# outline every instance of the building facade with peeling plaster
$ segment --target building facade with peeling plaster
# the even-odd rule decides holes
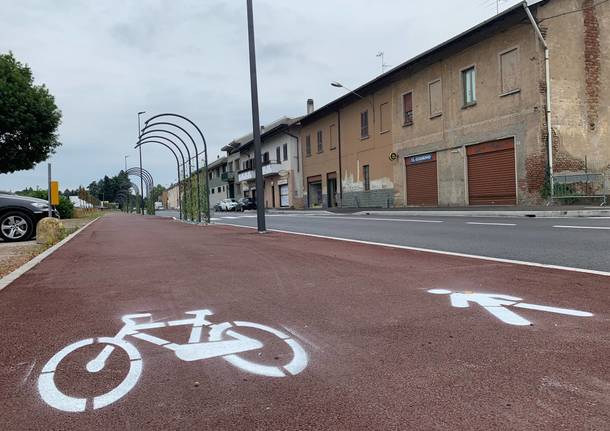
[[[303,194],[305,207],[377,207],[495,205],[536,204],[543,200],[543,190],[547,182],[548,148],[552,142],[554,174],[594,172],[610,176],[610,142],[608,138],[610,87],[607,77],[610,64],[610,2],[597,0],[545,0],[530,4],[529,9],[541,32],[539,36],[524,4],[519,4],[454,38],[400,65],[317,110],[310,109],[301,122],[300,140],[303,165]],[[541,35],[549,48],[552,141],[548,139],[544,45]]]

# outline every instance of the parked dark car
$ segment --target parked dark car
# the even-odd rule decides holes
[[[237,210],[241,211],[248,210],[252,210],[257,208],[255,199],[249,198],[241,198],[237,201],[239,205]]]
[[[13,242],[18,241],[25,241],[30,239],[35,235],[37,223],[43,218],[48,216],[48,202],[44,200],[30,197],[16,195],[4,192],[0,192],[0,238],[5,241]],[[52,210],[53,217],[59,218],[59,214],[56,210]]]

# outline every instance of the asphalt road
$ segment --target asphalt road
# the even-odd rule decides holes
[[[545,218],[507,217],[500,218],[438,217],[327,215],[272,214],[267,216],[267,228],[368,241],[505,259],[509,259],[601,271],[610,271],[610,218]],[[256,223],[255,213],[218,213],[213,216],[213,222],[254,227]],[[174,212],[161,214],[175,216]]]
[[[567,429],[607,430],[610,422],[609,319],[608,277],[275,233],[263,235],[229,226],[196,226],[156,217],[113,215],[100,219],[0,293],[0,323],[3,347],[0,351],[0,430],[212,429],[217,430],[547,430]],[[181,326],[192,310],[206,310],[197,323]],[[107,361],[91,361],[106,351]],[[478,296],[485,292],[510,296]]]

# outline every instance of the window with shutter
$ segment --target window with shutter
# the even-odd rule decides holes
[[[368,128],[369,128],[368,123],[368,110],[361,113],[361,139],[364,139],[369,137]]]
[[[380,105],[380,133],[388,132],[390,130],[391,126],[390,110],[390,106],[389,102],[385,102]]]
[[[323,151],[323,134],[321,130],[317,132],[317,151],[318,153],[322,153]]]
[[[475,67],[471,67],[462,71],[462,81],[463,97],[463,101],[464,107],[475,104],[476,102],[476,72]]]
[[[434,81],[429,84],[429,93],[430,113],[430,117],[436,117],[442,115],[442,88],[441,79]]]
[[[518,78],[518,49],[516,48],[500,54],[501,82],[501,92],[503,95],[519,91]]]
[[[413,124],[413,94],[414,93],[410,92],[403,95],[403,116],[404,114],[403,123],[404,126],[409,126]]]

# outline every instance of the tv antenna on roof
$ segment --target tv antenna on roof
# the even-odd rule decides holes
[[[391,67],[391,65],[386,64],[384,60],[384,52],[380,50],[376,56],[381,58],[381,72],[382,74],[386,71],[384,70]]]

